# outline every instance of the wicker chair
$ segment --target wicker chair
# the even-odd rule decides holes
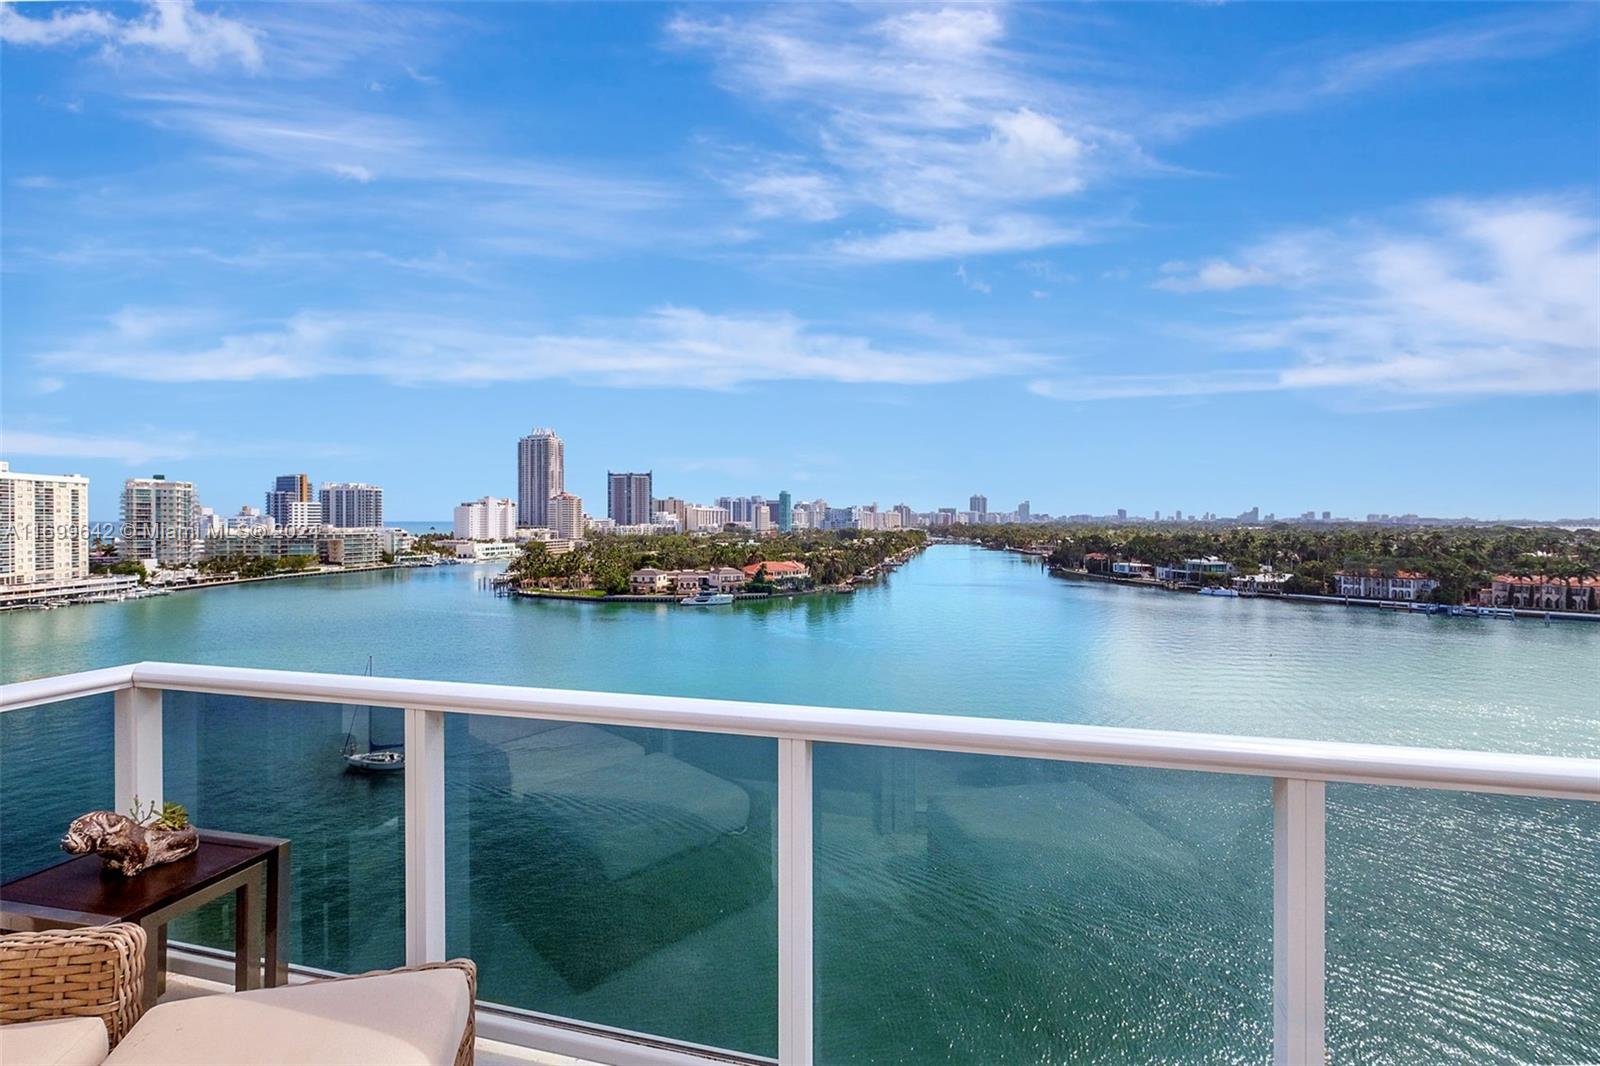
[[[106,1024],[109,1046],[114,1047],[140,1017],[146,934],[137,924],[120,925],[6,935],[0,938],[0,1025],[76,1016],[100,1018]]]
[[[135,924],[0,935],[0,1025],[70,1017],[97,1017],[105,1023],[110,1048],[115,1048],[143,1014],[141,997],[147,934]],[[454,1058],[454,1066],[473,1066],[475,1043],[476,966],[471,960],[460,959],[331,978],[320,984],[447,968],[461,971],[468,984],[467,1022]]]

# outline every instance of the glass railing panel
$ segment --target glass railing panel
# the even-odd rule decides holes
[[[403,713],[400,709],[176,692],[166,692],[163,709],[165,796],[186,806],[195,825],[207,829],[289,838],[293,884],[289,958],[294,963],[346,973],[402,965],[405,957],[404,771],[362,772],[347,765],[346,751],[398,750],[403,741]],[[171,939],[230,950],[233,944],[232,901],[228,897],[173,925]]]
[[[105,694],[0,713],[0,881],[9,880],[68,858],[58,845],[71,821],[85,812],[114,806],[114,694]]]
[[[1272,1021],[1271,784],[1265,779],[838,745],[818,745],[815,757],[815,934],[816,1058],[827,1063],[1180,1062],[1265,1062],[1270,1058]]]
[[[777,934],[773,816],[776,792],[776,740],[465,715],[449,715],[446,724],[447,899],[449,952],[478,962],[481,998],[510,1006],[693,1043],[765,1055],[776,1055]]]
[[[1335,1063],[1492,1062],[1600,1062],[1600,803],[1353,785],[1329,785],[1327,796],[1327,1045]]]

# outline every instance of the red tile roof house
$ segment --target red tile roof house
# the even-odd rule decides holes
[[[780,585],[792,585],[800,583],[810,577],[809,567],[800,562],[788,560],[775,560],[750,564],[743,567],[742,571],[749,580],[755,580],[764,566],[768,581]]]
[[[1523,577],[1503,574],[1495,576],[1491,587],[1480,591],[1479,602],[1482,606],[1511,607],[1550,610],[1591,611],[1600,605],[1600,577],[1563,578],[1538,575]]]

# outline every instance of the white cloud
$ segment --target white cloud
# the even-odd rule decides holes
[[[1211,343],[1218,351],[1255,362],[1289,359],[1274,366],[1036,382],[1033,391],[1058,398],[1099,399],[1277,390],[1338,389],[1362,394],[1385,393],[1423,402],[1473,396],[1577,393],[1600,390],[1600,221],[1592,207],[1557,198],[1437,201],[1405,216],[1403,225],[1357,222],[1333,229],[1293,232],[1196,269],[1176,265],[1163,286],[1188,291],[1225,291],[1253,285],[1264,304],[1235,310],[1245,323],[1211,333]]]
[[[11,3],[0,4],[0,39],[13,45],[48,47],[98,43],[107,51],[146,50],[177,55],[196,67],[209,70],[231,62],[253,72],[262,68],[261,32],[239,21],[221,15],[199,11],[190,0],[163,0],[148,4],[142,15],[124,18],[95,9],[55,9],[48,18],[25,16]]]
[[[1075,195],[1100,173],[1138,156],[1130,142],[1089,118],[1093,111],[1078,94],[1031,72],[1032,60],[1005,46],[1005,21],[999,8],[955,6],[935,9],[868,9],[864,18],[840,8],[789,6],[747,15],[682,15],[671,21],[668,32],[677,44],[712,54],[722,83],[739,94],[786,107],[814,155],[807,188],[828,188],[826,213],[811,196],[784,203],[760,182],[773,165],[756,163],[754,176],[734,181],[760,217],[786,213],[809,221],[871,211],[884,217],[884,234],[835,240],[828,251],[841,257],[867,259],[924,259],[1040,248],[1081,239],[1081,228],[1030,220],[1021,209]]]
[[[1156,134],[1179,135],[1201,128],[1229,124],[1262,116],[1299,111],[1338,97],[1376,90],[1404,78],[1415,78],[1431,70],[1530,58],[1561,51],[1593,37],[1597,19],[1593,4],[1527,4],[1481,17],[1455,20],[1405,39],[1338,53],[1317,60],[1298,53],[1277,64],[1278,72],[1271,79],[1237,88],[1207,102],[1180,101],[1151,109],[1149,121],[1143,124]]]
[[[1005,215],[976,223],[952,222],[921,229],[897,229],[875,236],[855,236],[838,239],[830,245],[831,252],[842,258],[881,261],[927,260],[1028,250],[1084,242],[1087,238],[1081,229],[1060,226],[1047,219],[1033,216]]]
[[[191,454],[192,442],[189,438],[123,438],[102,436],[41,433],[0,428],[0,454],[35,458],[109,460],[136,465],[156,460],[181,458]]]
[[[81,373],[159,382],[232,382],[305,379],[341,375],[376,377],[398,384],[444,383],[463,384],[561,379],[615,387],[729,388],[757,382],[806,380],[858,384],[941,384],[1040,369],[1044,361],[1000,342],[886,343],[863,336],[822,330],[789,314],[716,315],[690,308],[666,307],[635,319],[598,323],[582,334],[487,328],[477,319],[413,313],[304,313],[253,328],[226,328],[202,315],[130,309],[113,316],[102,330],[35,355],[38,362],[55,374]]]
[[[794,217],[813,222],[831,220],[840,214],[836,191],[828,178],[816,174],[775,173],[747,177],[738,188],[738,192],[747,202],[756,218]]]

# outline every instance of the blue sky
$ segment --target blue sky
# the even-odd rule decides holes
[[[113,518],[120,479],[156,471],[197,481],[204,503],[232,512],[281,472],[384,484],[393,518],[442,518],[459,499],[514,492],[514,440],[534,425],[554,425],[567,441],[568,486],[600,514],[605,469],[654,469],[658,495],[777,494],[933,508],[985,491],[993,506],[1055,512],[1300,510],[1556,517],[1600,514],[1600,7],[1559,5],[1187,4],[1004,6],[304,5],[0,6],[3,47],[3,436],[0,453],[19,469],[88,473],[96,518]]]

